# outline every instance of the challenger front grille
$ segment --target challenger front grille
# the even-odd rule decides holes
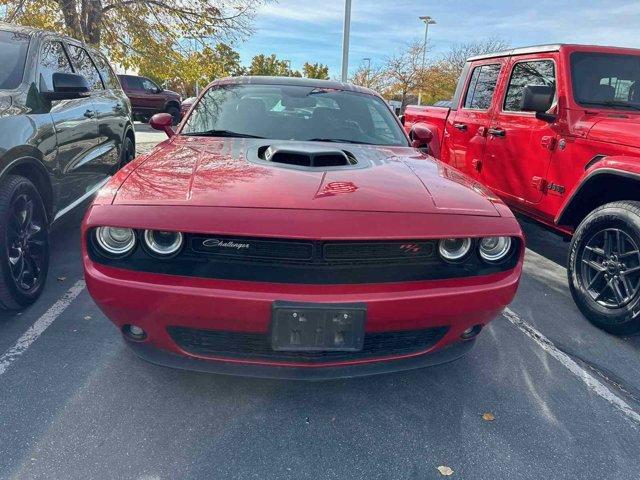
[[[274,351],[271,347],[269,335],[265,334],[193,329],[173,326],[168,328],[168,333],[176,344],[185,351],[196,355],[240,359],[307,363],[316,364],[372,358],[380,358],[405,355],[425,351],[434,346],[447,333],[448,327],[440,327],[427,329],[391,332],[365,333],[363,350],[356,352],[333,351],[325,352],[300,352]]]

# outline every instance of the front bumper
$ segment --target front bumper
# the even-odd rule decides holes
[[[129,341],[136,353],[154,363],[182,368],[250,376],[318,379],[348,377],[416,368],[450,361],[462,355],[471,347],[472,341],[461,341],[462,332],[475,325],[485,325],[498,315],[513,299],[519,282],[521,263],[511,271],[486,276],[433,281],[356,285],[297,285],[215,280],[154,274],[118,269],[93,263],[85,253],[85,276],[88,288],[96,303],[119,329],[132,324],[142,327],[148,335],[143,342]],[[428,349],[394,356],[315,363],[273,361],[269,359],[231,358],[198,354],[182,349],[169,334],[168,327],[177,326],[194,329],[269,334],[272,304],[279,300],[315,303],[363,303],[367,306],[366,332],[371,333],[447,327],[447,333]]]

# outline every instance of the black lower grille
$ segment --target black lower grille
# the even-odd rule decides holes
[[[405,355],[426,350],[435,345],[444,335],[447,331],[448,327],[440,327],[428,329],[365,334],[363,350],[356,352],[285,352],[272,350],[269,336],[265,334],[245,333],[222,331],[192,329],[181,327],[168,327],[168,333],[178,346],[189,353],[206,356],[215,356],[227,358],[311,363],[315,364],[371,358],[381,358],[390,356]]]

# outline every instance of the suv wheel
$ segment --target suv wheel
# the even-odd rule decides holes
[[[127,136],[125,136],[122,146],[121,156],[120,163],[120,169],[132,161],[135,157],[135,146],[132,140]]]
[[[166,113],[169,113],[173,118],[173,126],[178,125],[181,119],[180,109],[177,107],[172,105],[168,107]]]
[[[622,201],[607,204],[596,209],[585,218],[576,231],[571,243],[568,270],[569,284],[572,295],[581,312],[595,325],[613,334],[630,334],[640,331],[640,202],[630,201]]]
[[[32,183],[24,177],[9,175],[0,181],[0,308],[15,310],[25,307],[35,302],[43,290],[48,271],[49,257],[48,229],[45,208],[39,193]]]

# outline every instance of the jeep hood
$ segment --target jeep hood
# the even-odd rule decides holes
[[[499,216],[489,193],[466,176],[409,147],[390,147],[328,143],[313,143],[334,150],[346,150],[358,162],[354,166],[326,168],[299,168],[259,160],[255,153],[269,144],[283,144],[293,150],[303,142],[245,139],[225,139],[176,135],[145,156],[138,158],[133,165],[134,169],[118,189],[112,203],[122,205],[178,205],[224,207],[430,213],[444,213],[489,216]]]
[[[589,131],[587,138],[591,140],[630,146],[636,147],[640,146],[640,114],[624,114],[616,115],[603,116],[596,121]]]

